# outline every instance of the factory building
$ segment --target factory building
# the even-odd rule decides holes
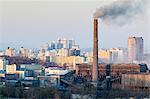
[[[114,77],[118,77],[122,75],[122,74],[133,73],[140,73],[140,65],[136,64],[111,64],[110,67],[111,76]],[[92,73],[92,65],[90,64],[77,64],[76,67],[76,74],[81,75],[88,76],[86,75],[90,76]],[[102,77],[106,76],[106,68],[107,64],[99,64],[98,67],[98,74],[99,78]]]
[[[137,90],[141,90],[139,89],[146,90],[150,90],[150,74],[148,73],[144,73],[140,74],[124,74],[122,75],[122,79],[121,86],[122,84],[122,89]]]

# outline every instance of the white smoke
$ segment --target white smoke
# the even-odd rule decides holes
[[[104,20],[105,21],[113,21],[118,22],[116,21],[120,22],[124,22],[123,24],[127,22],[127,20],[129,20],[135,16],[141,14],[142,14],[142,11],[143,13],[146,7],[147,2],[148,4],[148,0],[118,0],[116,1],[115,1],[109,5],[101,6],[103,7],[98,8],[94,14],[94,18],[100,18]]]

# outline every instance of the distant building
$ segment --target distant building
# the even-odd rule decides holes
[[[28,57],[28,50],[22,47],[21,47],[19,51],[19,56],[22,57]]]
[[[6,54],[2,51],[0,51],[0,56],[2,56]]]
[[[52,50],[50,51],[49,52],[49,56],[57,56],[57,50]]]
[[[66,48],[61,48],[63,49],[59,49],[58,52],[58,56],[68,56],[69,52],[70,51]]]
[[[52,50],[56,49],[56,43],[54,41],[50,43],[50,50]]]
[[[147,61],[145,62],[150,63],[150,51],[144,54],[144,61]],[[149,66],[150,66],[150,65],[149,64]]]
[[[69,50],[69,56],[80,56],[80,49],[73,49],[73,48]]]
[[[80,56],[80,51],[81,53],[79,46],[80,45],[73,45],[71,49],[69,49],[69,56]]]
[[[125,49],[119,48],[111,48],[107,50],[103,49],[99,49],[98,53],[99,63],[126,63],[127,51]],[[85,55],[87,64],[88,63],[92,63],[93,59],[92,60],[93,55],[92,52],[86,52]]]
[[[144,51],[143,46],[143,38],[141,37],[129,37],[128,40],[128,58],[129,62],[139,61],[143,61],[143,49]]]
[[[71,49],[75,44],[75,40],[69,40],[69,49]]]
[[[8,56],[13,57],[15,55],[15,51],[14,48],[12,48],[8,47],[5,52],[5,55]]]
[[[66,48],[67,48],[67,40],[65,39],[58,39],[57,48],[57,49]]]
[[[59,43],[57,43],[57,49],[59,49],[63,48],[63,44]]]
[[[37,58],[42,61],[46,61],[46,58],[45,53],[47,53],[43,50],[40,50],[38,54]]]
[[[6,65],[8,65],[9,64],[8,59],[7,61],[4,57],[0,57],[0,70],[6,70]]]
[[[34,51],[30,49],[27,54],[28,56],[28,58],[33,59],[37,57],[37,53]]]
[[[124,50],[120,48],[113,48],[109,49],[110,62],[113,63],[124,63],[125,61],[125,59],[126,55]]]
[[[49,49],[49,44],[47,43],[45,45],[44,44],[42,48],[44,51],[48,51]]]
[[[111,55],[109,51],[108,50],[104,50],[102,49],[98,51],[98,54],[99,62],[109,63],[110,59],[111,56],[109,55]]]
[[[84,63],[84,57],[76,56],[53,56],[55,57],[51,57],[51,62],[54,62],[61,66],[65,66],[63,65],[68,66],[70,66],[67,68],[74,69],[75,69],[75,65],[78,64]]]
[[[85,62],[88,63],[92,63],[93,61],[93,53],[91,52],[86,52],[84,56],[85,56]]]
[[[79,45],[74,45],[73,44],[72,49],[80,49]]]

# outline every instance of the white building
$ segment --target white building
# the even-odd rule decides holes
[[[69,71],[70,70],[66,70],[60,67],[48,67],[50,68],[45,68],[45,75],[64,75],[68,73]]]
[[[141,37],[129,37],[128,40],[128,58],[129,62],[139,61],[143,61],[143,52],[144,54],[143,50],[144,52],[143,45],[143,38]]]
[[[71,70],[67,70],[60,67],[55,66],[51,67],[45,68],[45,75],[43,76],[38,76],[39,80],[40,80],[41,86],[56,86],[60,85],[60,81],[63,76],[64,78],[64,74],[65,75],[70,72],[71,72]]]
[[[110,55],[110,62],[113,63],[124,63],[126,60],[125,61],[126,53],[124,50],[125,49],[117,48],[111,48],[109,49]]]
[[[67,41],[64,37],[64,39],[58,39],[57,48],[59,49],[63,48],[67,48]]]

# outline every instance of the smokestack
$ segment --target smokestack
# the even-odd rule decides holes
[[[93,61],[92,74],[92,80],[93,82],[97,82],[98,78],[98,19],[96,18],[94,18],[94,27],[93,40]]]

